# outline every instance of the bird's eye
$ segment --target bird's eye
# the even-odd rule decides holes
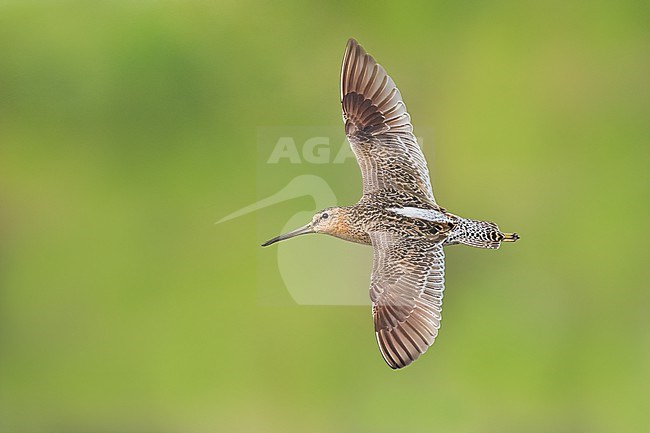
[[[322,219],[327,219],[329,215],[327,214],[329,213],[323,213],[321,216]]]

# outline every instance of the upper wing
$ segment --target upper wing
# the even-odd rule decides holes
[[[392,188],[415,194],[435,204],[426,161],[414,135],[410,119],[400,93],[393,81],[382,67],[354,40],[349,39],[343,61],[341,75],[341,97],[346,134],[356,157],[362,173],[364,195],[385,188]]]
[[[373,312],[376,338],[383,357],[390,367],[394,369],[405,367],[415,360],[433,344],[440,326],[444,281],[444,255],[441,243],[425,239],[402,238],[386,232],[375,232],[370,235],[374,249],[374,258],[370,289],[370,296],[373,303]]]

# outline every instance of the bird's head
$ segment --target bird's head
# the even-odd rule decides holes
[[[291,238],[300,235],[312,233],[320,233],[331,234],[335,233],[338,225],[341,214],[341,208],[337,207],[332,207],[321,210],[314,215],[311,222],[304,226],[290,232],[281,235],[267,241],[261,246],[267,246],[277,242]]]

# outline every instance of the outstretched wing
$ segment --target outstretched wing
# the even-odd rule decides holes
[[[394,369],[405,367],[415,360],[433,344],[440,326],[444,281],[444,256],[442,243],[425,239],[404,238],[387,232],[375,232],[370,235],[374,249],[374,257],[370,288],[370,296],[373,303],[373,312],[376,338],[383,357],[390,367]]]
[[[383,68],[354,40],[349,39],[343,61],[341,75],[341,99],[346,133],[361,170],[363,179],[363,193],[366,194],[386,188],[392,188],[422,197],[435,204],[426,161],[414,135],[409,115],[399,90]]]

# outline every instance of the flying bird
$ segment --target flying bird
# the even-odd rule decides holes
[[[425,159],[414,135],[410,118],[400,92],[386,71],[353,38],[347,44],[341,71],[341,101],[346,135],[362,173],[363,193],[356,205],[326,208],[316,213],[307,225],[264,242],[264,247],[302,234],[323,233],[348,241],[373,246],[373,265],[370,282],[370,292],[376,339],[384,360],[393,369],[403,368],[413,362],[433,344],[440,326],[444,283],[444,247],[459,244],[480,248],[497,249],[504,242],[514,242],[520,237],[515,233],[502,233],[495,223],[464,218],[451,213],[436,203]]]

